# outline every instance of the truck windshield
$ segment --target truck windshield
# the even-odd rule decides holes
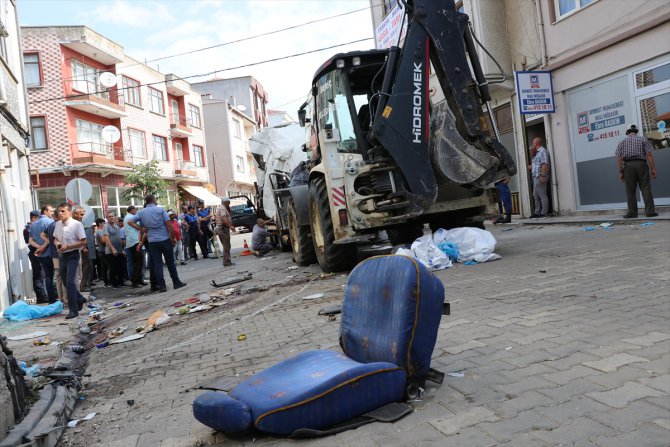
[[[339,131],[340,140],[337,144],[337,151],[343,153],[353,153],[358,152],[358,144],[346,93],[347,92],[340,71],[338,70],[325,74],[319,81],[319,91],[317,101],[319,128],[324,130],[326,125],[330,125],[334,129]]]

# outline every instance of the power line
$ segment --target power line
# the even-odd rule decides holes
[[[327,50],[373,39],[373,36],[361,39],[303,52],[252,63],[231,67],[219,69],[205,73],[186,76],[175,78],[181,80],[212,75],[222,72],[259,65],[271,62],[288,59]],[[29,104],[35,104],[59,100],[74,99],[81,97],[86,97],[90,95],[100,94],[108,92],[108,90],[104,90],[94,92],[84,93],[77,95],[63,96],[33,101],[30,101]],[[141,84],[136,86],[116,88],[118,90],[125,90],[154,85],[163,84],[168,81],[165,80]]]

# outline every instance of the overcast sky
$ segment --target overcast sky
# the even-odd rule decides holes
[[[189,1],[173,0],[146,1],[142,0],[22,0],[17,3],[20,26],[73,25],[85,25],[122,46],[128,55],[141,61],[147,61],[306,23],[312,21],[363,9],[354,13],[285,31],[196,53],[148,63],[154,68],[183,77],[220,70],[216,77],[223,78],[252,75],[261,83],[269,94],[269,108],[289,111],[293,119],[297,118],[296,111],[308,92],[313,74],[334,53],[375,48],[369,0],[193,0]],[[358,43],[279,61],[232,70],[226,69],[354,41],[371,38]],[[208,76],[188,78],[189,82],[200,82],[214,77]]]

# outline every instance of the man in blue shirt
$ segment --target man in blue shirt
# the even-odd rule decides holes
[[[41,217],[31,225],[29,240],[30,245],[36,248],[35,254],[38,258],[44,274],[44,281],[49,303],[54,303],[58,298],[58,294],[54,282],[54,275],[55,273],[53,259],[47,251],[48,243],[42,236],[42,233],[46,233],[48,227],[53,221],[54,208],[50,205],[45,205],[41,207]]]
[[[136,207],[132,205],[127,207],[127,213],[124,219],[125,242],[125,248],[127,263],[127,271],[131,281],[131,287],[135,288],[139,288],[143,286],[142,275],[142,258],[141,247],[139,243],[139,231],[127,222],[136,215],[138,211]]]
[[[147,236],[156,279],[156,287],[152,287],[152,291],[167,292],[163,271],[161,255],[164,259],[172,280],[174,289],[178,289],[187,285],[179,279],[176,267],[174,257],[173,247],[176,242],[173,228],[170,219],[165,210],[161,207],[157,206],[155,195],[150,194],[145,197],[145,207],[132,217],[128,219],[128,224],[134,228],[139,230],[140,228],[137,222],[141,222],[141,225],[148,230]]]

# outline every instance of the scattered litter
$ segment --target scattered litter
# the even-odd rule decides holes
[[[127,326],[122,326],[116,328],[109,333],[109,338],[116,338],[122,335],[128,328]]]
[[[30,367],[28,367],[26,363],[23,361],[19,361],[19,365],[25,372],[27,376],[31,377],[35,377],[39,374],[41,370],[41,366],[39,364],[35,364]]]
[[[459,371],[455,372],[451,372],[446,374],[447,376],[460,378],[464,377],[464,372],[462,371]]]
[[[31,333],[18,335],[10,337],[7,337],[8,340],[13,341],[17,341],[35,338],[38,337],[42,337],[48,335],[48,332],[44,331],[37,331]]]
[[[45,337],[40,337],[32,341],[34,346],[46,345],[50,344],[50,340],[49,340],[48,336],[43,336]]]
[[[198,297],[200,303],[206,303],[212,300],[208,293],[203,293]]]
[[[288,275],[285,277],[289,278],[293,278],[297,275]]]
[[[322,298],[324,295],[324,293],[318,293],[311,295],[301,298],[304,300],[312,300]]]
[[[589,226],[587,227],[583,227],[584,231],[592,231],[596,230],[596,227],[593,227]]]
[[[46,306],[30,305],[20,299],[3,311],[3,316],[10,321],[24,321],[46,317],[60,314],[63,310],[63,306],[60,300],[58,300],[54,303]]]
[[[539,272],[541,273],[545,273],[548,271],[545,269],[540,269]]]
[[[455,243],[449,242],[442,242],[437,244],[438,248],[452,261],[458,261],[460,253],[458,248]]]
[[[199,303],[200,301],[198,298],[194,297],[188,299],[174,303],[171,305],[176,308],[182,307],[188,304],[190,304]]]
[[[290,266],[289,265],[288,270],[296,270],[300,267],[296,266]]]
[[[243,341],[247,339],[245,338],[247,338],[245,334],[239,334],[237,338],[238,341]]]
[[[188,313],[192,313],[204,311],[211,310],[213,307],[209,305],[200,305],[190,309]]]
[[[134,405],[135,401],[133,399],[129,399],[128,401],[127,399],[127,405],[132,406]]]
[[[79,422],[82,421],[87,421],[93,418],[96,414],[95,412],[91,413],[90,413],[83,418],[81,419],[77,419],[69,421],[67,425],[68,428],[72,428],[76,427]]]
[[[99,350],[100,349],[104,348],[110,345],[109,341],[106,341],[96,344],[96,346]]]
[[[211,283],[212,286],[217,288],[222,287],[236,283],[252,279],[252,275],[253,274],[249,273],[247,275],[228,278],[228,279],[221,283],[217,283],[213,280],[212,279]]]
[[[118,344],[136,340],[143,338],[145,336],[145,332],[140,334],[135,334],[124,337],[111,340],[108,344]]]
[[[77,354],[81,354],[85,352],[85,347],[81,345],[70,345],[69,347],[71,351],[77,353]]]
[[[331,306],[322,308],[318,311],[318,315],[332,315],[341,313],[342,309],[342,305],[335,305]]]
[[[117,302],[110,307],[110,309],[120,309],[127,308],[133,305],[131,304],[133,303],[129,303]]]
[[[600,227],[604,229],[608,229],[612,227],[613,225],[614,224],[610,222],[606,222],[598,225],[598,227]]]
[[[467,265],[469,266],[471,265],[475,265],[479,264],[479,262],[472,260],[468,261],[467,261],[462,264]]]
[[[336,315],[332,314],[328,315],[328,320],[332,322],[332,321],[336,321]]]
[[[656,224],[653,222],[643,222],[645,223],[641,223],[640,226],[651,226]]]
[[[79,330],[80,333],[86,335],[91,333],[91,329],[89,326],[85,325],[80,325]]]
[[[504,350],[508,351],[512,349],[511,345],[510,347],[508,347]]]
[[[186,305],[179,308],[175,311],[176,314],[183,315],[189,313],[192,308],[192,305]]]
[[[515,229],[513,228],[505,228],[500,230],[502,232],[514,231],[513,230]]]
[[[151,314],[146,323],[143,327],[139,327],[135,330],[143,334],[147,333],[153,330],[158,326],[162,325],[168,321],[170,317],[166,312],[162,310],[158,310]]]
[[[234,288],[228,288],[223,291],[223,295],[226,296],[228,296],[235,292],[237,290]]]

